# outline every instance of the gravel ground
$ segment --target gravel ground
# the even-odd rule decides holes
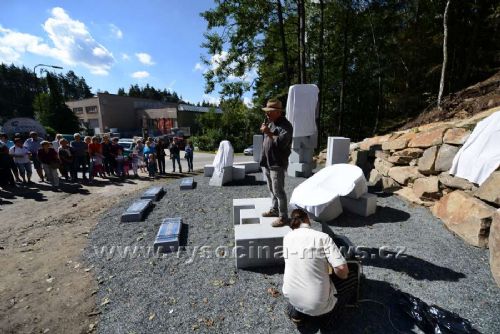
[[[183,333],[192,332],[255,333],[289,333],[298,331],[284,314],[285,300],[281,294],[274,298],[267,290],[273,287],[281,291],[283,268],[259,270],[236,270],[233,258],[215,257],[217,246],[234,246],[234,234],[231,220],[232,198],[266,197],[268,193],[260,175],[253,175],[255,179],[220,188],[210,187],[207,178],[196,176],[197,186],[195,190],[178,191],[179,179],[165,186],[168,191],[142,223],[119,223],[120,215],[140,193],[130,197],[103,215],[91,235],[83,256],[94,268],[99,284],[97,309],[102,312],[98,329],[98,333]],[[500,333],[500,289],[495,285],[489,270],[487,251],[467,245],[449,232],[427,209],[413,206],[394,196],[380,197],[377,213],[367,219],[345,213],[332,222],[334,232],[347,236],[355,245],[364,247],[371,254],[378,254],[377,248],[384,246],[405,247],[406,257],[384,261],[375,259],[365,260],[363,268],[366,277],[362,286],[362,298],[375,300],[391,306],[394,301],[394,293],[400,290],[468,318],[481,333]],[[152,246],[162,217],[182,217],[187,231],[187,250],[160,258],[139,253],[136,257],[100,256],[99,252],[103,246]],[[397,333],[388,320],[388,309],[392,309],[391,319],[400,332],[415,331],[399,318],[395,308],[386,308],[371,302],[366,302],[347,312],[334,333]],[[288,195],[303,179],[286,178],[286,187]],[[301,333],[315,333],[319,328],[308,327],[300,329]],[[198,247],[197,255],[192,261],[193,247]],[[328,333],[334,330],[322,328],[321,333]],[[314,228],[321,229],[321,224],[314,222]],[[198,249],[207,245],[203,252]]]

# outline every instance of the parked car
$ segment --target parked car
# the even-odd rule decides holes
[[[247,155],[252,156],[253,154],[253,145],[250,146],[243,151],[244,155]]]
[[[121,138],[120,140],[119,138],[118,144],[124,148],[123,155],[126,157],[128,157],[130,153],[132,153],[133,150],[136,144],[132,138]]]

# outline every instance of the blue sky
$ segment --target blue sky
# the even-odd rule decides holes
[[[79,76],[84,77],[94,93],[98,90],[116,93],[119,87],[124,87],[127,91],[129,86],[136,83],[142,86],[148,83],[156,88],[174,90],[186,100],[194,103],[204,100],[215,102],[219,99],[216,92],[209,95],[204,94],[203,66],[200,61],[200,56],[206,52],[200,47],[206,27],[205,21],[199,16],[200,12],[214,7],[213,0],[98,0],[73,1],[27,0],[0,0],[0,62],[25,66],[31,68],[40,63],[58,65],[64,67],[64,73],[71,69]]]

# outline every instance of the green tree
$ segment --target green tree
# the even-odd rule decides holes
[[[36,116],[42,125],[52,128],[61,133],[73,133],[80,130],[80,124],[76,115],[70,110],[66,104],[56,77],[47,72],[46,78],[49,89],[49,94],[45,93],[41,93],[37,96],[37,100],[36,102],[38,109]]]

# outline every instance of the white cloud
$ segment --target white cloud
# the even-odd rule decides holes
[[[132,73],[132,75],[131,75],[133,78],[140,79],[146,78],[150,76],[149,72],[145,71],[139,71]]]
[[[110,28],[110,30],[113,36],[118,39],[122,39],[123,37],[123,33],[120,28],[113,24],[109,24]]]
[[[130,56],[128,54],[124,53],[122,53],[121,56],[123,60],[130,60]]]
[[[197,71],[204,72],[206,71],[206,67],[202,64],[198,62],[199,63],[196,63],[193,69],[193,71]]]
[[[73,19],[67,14],[63,8],[56,7],[51,10],[51,15],[42,26],[54,46],[49,46],[41,37],[4,28],[0,26],[0,61],[9,63],[18,61],[22,55],[27,52],[42,56],[54,58],[59,65],[61,63],[72,66],[81,65],[89,69],[91,73],[98,75],[107,75],[115,61],[112,53],[94,39],[83,22]]]
[[[218,96],[211,95],[207,94],[203,94],[202,97],[203,100],[213,104],[219,105],[221,101],[220,97]]]
[[[150,66],[155,64],[152,60],[152,56],[147,53],[146,53],[140,52],[142,53],[137,53],[135,54],[139,61],[143,64],[148,65]]]

